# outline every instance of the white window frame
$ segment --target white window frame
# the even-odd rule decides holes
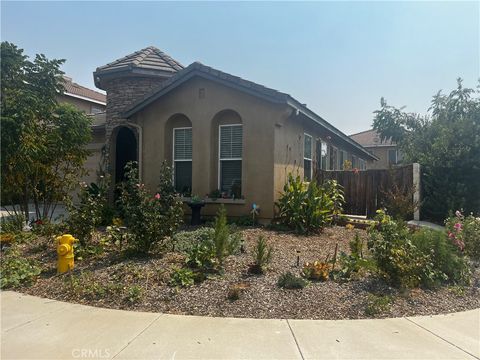
[[[313,143],[313,136],[307,133],[304,133],[303,154],[303,159],[305,163],[305,160],[310,161],[310,182],[313,178],[313,149],[312,151]],[[310,139],[310,158],[307,158],[305,154],[305,141],[308,136]],[[305,180],[305,167],[303,162],[304,174],[304,182]]]
[[[217,163],[218,169],[218,188],[221,192],[221,161],[242,161],[242,177],[241,182],[243,185],[243,175],[244,177],[243,170],[243,142],[244,144],[243,138],[244,140],[243,133],[243,124],[227,124],[223,125],[219,125],[218,134],[218,165]],[[221,128],[224,127],[231,127],[234,126],[241,126],[242,128],[242,157],[238,158],[230,158],[222,159],[221,156]]]
[[[193,159],[192,161],[193,155],[193,131],[192,127],[177,127],[172,129],[172,180],[174,188],[175,186],[175,163],[176,161],[181,162],[185,162],[189,161],[192,162],[192,168],[193,166]],[[175,157],[175,131],[178,130],[184,130],[186,129],[192,129],[192,158],[188,159],[184,159],[176,160]],[[193,177],[192,178],[192,188],[193,186]],[[193,171],[192,174],[193,175]]]

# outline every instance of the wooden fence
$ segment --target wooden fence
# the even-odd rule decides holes
[[[317,170],[315,175],[318,183],[321,184],[325,181],[332,179],[337,181],[344,189],[345,197],[345,202],[344,213],[354,215],[365,215],[372,218],[385,201],[388,191],[392,190],[395,186],[402,191],[407,191],[414,188],[414,175],[413,164],[401,167],[388,169],[357,171],[329,171]]]

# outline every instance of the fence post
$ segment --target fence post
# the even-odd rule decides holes
[[[414,204],[418,204],[419,205],[415,208],[414,215],[414,220],[419,221],[420,219],[420,196],[421,192],[420,185],[421,187],[420,178],[421,174],[420,173],[420,164],[418,163],[413,163],[412,166],[413,173],[413,177],[412,184],[415,191],[413,195],[413,200]]]

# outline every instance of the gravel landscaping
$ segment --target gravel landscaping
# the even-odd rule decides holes
[[[168,285],[172,271],[184,264],[185,257],[182,253],[170,251],[165,254],[143,259],[127,259],[117,251],[107,251],[98,255],[85,256],[82,260],[76,258],[75,269],[72,274],[56,275],[56,252],[52,241],[41,238],[26,242],[20,246],[25,256],[39,260],[42,264],[43,271],[34,286],[23,286],[16,289],[22,292],[48,298],[102,307],[177,314],[230,317],[314,319],[345,319],[393,317],[437,314],[480,308],[480,268],[474,269],[471,285],[466,287],[452,286],[436,290],[416,289],[402,291],[388,286],[383,280],[371,275],[347,282],[311,282],[303,289],[288,290],[278,287],[277,282],[280,275],[288,271],[300,276],[303,263],[331,258],[338,243],[338,252],[347,251],[356,231],[365,239],[365,230],[349,230],[343,227],[330,227],[320,235],[301,236],[286,232],[278,232],[261,228],[246,228],[242,230],[245,241],[245,252],[230,256],[226,259],[223,274],[212,274],[203,282],[185,288]],[[252,252],[259,235],[263,235],[274,248],[272,260],[264,275],[249,275],[247,270],[252,261]],[[239,300],[229,300],[227,296],[232,285],[239,288]],[[296,266],[297,249],[300,253],[300,267]]]

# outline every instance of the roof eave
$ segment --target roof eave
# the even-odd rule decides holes
[[[378,161],[380,159],[368,151],[361,145],[343,133],[328,122],[299,102],[290,96],[287,102],[287,104],[296,110],[302,113],[309,118],[319,125],[323,127],[327,130],[331,132],[341,139],[355,148],[368,157],[369,159]]]
[[[252,88],[246,87],[233,83],[227,79],[223,79],[208,73],[199,70],[194,67],[185,74],[180,77],[154,95],[142,100],[136,104],[131,108],[122,114],[126,118],[130,117],[147,106],[175,88],[179,86],[195,76],[198,76],[208,80],[211,80],[216,82],[241,91],[262,99],[275,103],[285,103],[282,100],[259,92]]]

